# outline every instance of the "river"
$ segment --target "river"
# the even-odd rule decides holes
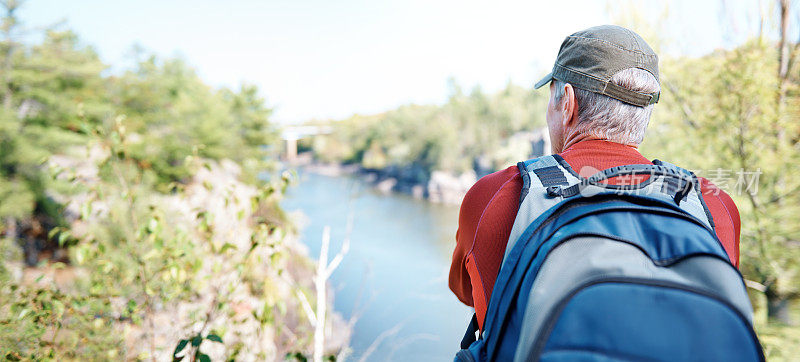
[[[352,211],[354,219],[350,251],[331,277],[330,284],[335,294],[334,308],[346,318],[357,317],[350,344],[352,349],[350,360],[387,361],[397,360],[432,361],[452,360],[473,310],[460,303],[447,287],[447,279],[457,226],[458,207],[431,203],[403,195],[383,195],[353,176],[333,177],[299,172],[299,182],[290,188],[282,204],[288,212],[301,212],[305,215],[302,227],[302,241],[308,246],[312,257],[319,256],[322,231],[327,224],[331,227],[331,256],[339,250],[346,231],[347,215]]]

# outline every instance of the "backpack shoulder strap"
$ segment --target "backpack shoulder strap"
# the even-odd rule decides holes
[[[579,182],[580,180],[571,168],[559,155],[547,155],[541,157],[518,163],[517,166],[523,181],[523,185],[520,197],[520,204],[523,202],[531,187],[537,188],[542,187],[546,188],[551,186],[564,185],[571,185]]]
[[[632,165],[615,167],[604,170],[588,178],[582,178],[558,155],[548,155],[517,164],[523,183],[520,195],[519,208],[505,250],[504,259],[527,227],[542,214],[565,199],[592,188],[597,192],[612,190],[618,193],[649,193],[654,196],[660,194],[672,196],[681,209],[702,221],[710,228],[714,229],[713,217],[703,199],[700,183],[694,173],[670,163],[653,159],[653,165]],[[623,174],[650,174],[651,180],[633,188],[605,186],[600,186],[598,182]]]
[[[545,188],[556,186],[569,186],[580,183],[580,179],[559,155],[546,155],[517,164],[523,184],[520,194],[519,207],[506,247],[504,257],[510,251],[514,244],[531,222],[560,201],[546,196]]]
[[[711,213],[703,197],[703,192],[700,183],[697,179],[697,176],[693,172],[675,165],[674,164],[656,159],[652,161],[655,165],[657,165],[675,170],[687,175],[688,175],[698,182],[695,182],[694,196],[702,207],[706,217],[708,223],[711,228],[715,230],[715,224]],[[665,183],[665,187],[672,186]]]
[[[690,171],[655,159],[653,164],[644,164],[617,166],[601,171],[570,186],[551,186],[546,189],[548,195],[559,199],[575,197],[579,195],[586,197],[603,193],[627,194],[641,196],[646,196],[668,202],[673,201],[679,208],[706,224],[710,229],[714,228],[713,219],[702,197],[702,193],[699,179]],[[646,175],[650,176],[646,181],[635,184],[609,185],[606,181],[610,178],[635,175]]]
[[[580,180],[569,165],[563,159],[560,155],[548,155],[518,163],[518,168],[523,175],[526,173],[532,177],[532,187],[546,187],[558,185],[567,185],[579,182]]]

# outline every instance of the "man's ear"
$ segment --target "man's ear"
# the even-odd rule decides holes
[[[578,106],[573,86],[567,83],[564,86],[564,93],[563,100],[560,111],[561,111],[563,116],[562,120],[564,129],[570,126],[574,126],[577,121],[578,110]]]

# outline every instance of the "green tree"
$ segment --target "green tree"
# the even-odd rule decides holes
[[[268,360],[271,338],[277,353],[308,350],[308,327],[303,322],[295,289],[308,290],[310,281],[284,270],[291,262],[293,271],[307,268],[311,263],[287,244],[286,234],[292,230],[278,203],[288,183],[288,177],[256,177],[259,172],[269,171],[270,147],[278,138],[270,119],[271,112],[255,85],[217,89],[206,84],[183,60],[143,56],[132,70],[108,77],[96,52],[70,31],[46,30],[39,42],[21,41],[26,34],[17,16],[21,1],[0,1],[0,7],[4,10],[0,35],[0,197],[0,305],[0,356],[12,360],[70,360],[154,358],[173,352],[201,360],[214,356],[256,355]],[[19,276],[33,271],[20,267],[19,243],[35,250],[44,243],[63,252],[60,260],[42,260],[39,270],[76,272],[67,287],[46,279],[28,280]],[[181,333],[182,341],[156,337],[164,328],[155,328],[154,319],[180,303],[189,314],[176,317],[169,333]],[[204,339],[221,344],[225,336],[225,352],[212,352]],[[279,328],[299,337],[292,339],[274,332]],[[39,262],[35,252],[29,253],[29,265]]]
[[[780,1],[779,6],[780,39],[776,44],[762,38],[756,38],[733,50],[717,52],[698,59],[678,59],[665,61],[662,83],[665,101],[659,107],[646,149],[677,156],[678,161],[699,170],[731,170],[718,175],[729,182],[728,189],[739,206],[742,221],[741,252],[741,271],[766,295],[769,318],[786,323],[790,322],[790,305],[800,297],[800,228],[796,216],[800,211],[800,181],[796,176],[796,166],[800,161],[800,128],[796,120],[800,113],[799,77],[795,63],[798,53],[797,43],[791,43],[788,37],[789,1]]]
[[[256,161],[262,161],[268,153],[264,146],[277,141],[276,132],[269,120],[271,110],[266,107],[255,86],[243,85],[238,92],[227,89],[215,90],[204,83],[192,68],[179,59],[160,60],[153,55],[139,62],[135,69],[111,80],[111,87],[117,108],[128,117],[126,122],[132,135],[136,135],[132,140],[132,157],[139,160],[143,167],[154,169],[164,183],[180,181],[188,175],[185,158],[192,155],[216,159],[228,158],[241,163],[247,163],[248,169],[258,168]],[[151,146],[159,143],[159,147]]]
[[[0,112],[0,186],[0,216],[4,221],[3,230],[8,235],[14,236],[22,234],[21,225],[29,231],[46,229],[62,223],[58,205],[44,191],[51,186],[47,173],[42,170],[41,163],[52,153],[83,142],[85,138],[80,134],[76,116],[80,103],[87,120],[97,124],[109,107],[103,104],[102,97],[104,93],[100,73],[105,67],[99,60],[95,52],[79,43],[76,36],[70,32],[47,31],[43,41],[35,46],[25,46],[20,40],[26,32],[16,15],[22,2],[10,0],[0,3],[4,13],[0,36],[0,52],[2,68],[2,86],[3,106]],[[42,238],[41,233],[27,236],[27,243],[32,242],[31,238]],[[29,262],[35,262],[35,255],[29,255]]]
[[[344,120],[328,122],[335,128],[332,135],[315,137],[312,147],[316,156],[325,161],[357,163],[366,168],[399,169],[415,175],[416,181],[425,181],[435,169],[458,174],[471,171],[479,160],[485,160],[491,169],[500,169],[530,155],[530,146],[521,151],[509,152],[509,139],[516,133],[534,130],[544,125],[542,110],[546,101],[542,94],[509,83],[504,89],[493,94],[487,94],[477,87],[467,94],[451,80],[451,94],[446,103],[441,105],[407,105],[379,114],[367,116],[357,115]]]

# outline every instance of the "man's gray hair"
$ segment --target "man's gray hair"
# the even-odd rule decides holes
[[[628,145],[639,145],[643,140],[645,132],[655,104],[644,107],[634,106],[604,95],[573,87],[578,105],[578,120],[577,131],[582,134],[590,135],[594,137]],[[628,89],[643,93],[652,93],[660,91],[660,86],[656,78],[650,72],[636,68],[629,68],[618,72],[612,76],[611,82]],[[555,87],[555,101],[560,104],[564,94],[564,82],[557,80],[553,80]]]

